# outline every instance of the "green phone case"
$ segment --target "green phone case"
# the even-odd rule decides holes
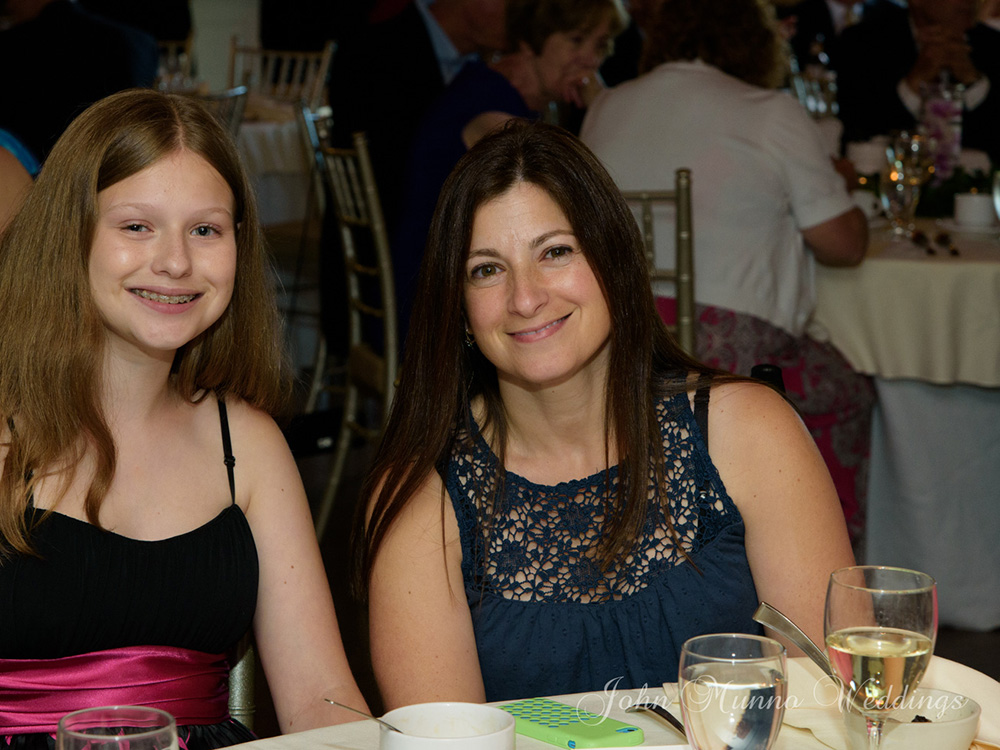
[[[516,717],[516,733],[566,748],[594,748],[641,745],[645,737],[641,728],[545,698],[533,698],[498,706]]]

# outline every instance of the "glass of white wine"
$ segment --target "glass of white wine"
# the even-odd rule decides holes
[[[785,649],[779,642],[765,637],[742,634],[710,634],[689,639],[682,647],[679,669],[679,686],[682,715],[688,741],[694,750],[767,750],[776,738],[781,726],[787,694],[785,671]]]
[[[887,165],[881,176],[879,188],[884,210],[889,219],[893,232],[898,236],[910,236],[915,230],[914,218],[922,187],[934,173],[934,140],[920,134],[904,132],[899,132],[894,135],[887,148]]]
[[[843,684],[846,699],[865,717],[869,750],[879,750],[886,718],[919,683],[930,661],[937,633],[938,611],[935,579],[924,573],[900,568],[871,566],[854,566],[834,571],[829,580],[825,609],[825,639],[831,665]]]
[[[57,724],[56,750],[178,750],[178,737],[175,719],[167,712],[151,708],[131,706],[110,706],[84,709],[67,714]]]

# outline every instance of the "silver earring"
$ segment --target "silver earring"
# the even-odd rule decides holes
[[[475,339],[468,327],[466,327],[465,330],[464,342],[466,346],[472,348],[475,344]]]

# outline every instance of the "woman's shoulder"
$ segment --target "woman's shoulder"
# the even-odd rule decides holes
[[[670,415],[679,409],[697,413],[696,401],[699,394],[707,394],[708,413],[713,429],[737,429],[744,433],[753,428],[755,420],[766,419],[775,423],[788,420],[799,421],[797,414],[786,398],[772,387],[754,380],[740,377],[690,371],[687,375],[675,373],[662,377],[657,386],[657,407]]]
[[[236,459],[237,475],[244,480],[270,473],[280,466],[296,467],[289,447],[279,426],[270,415],[237,397],[229,396],[224,399],[225,415],[218,415],[224,434],[227,427],[233,455]],[[213,395],[207,399],[213,403],[212,410],[217,409],[217,400]]]
[[[205,400],[215,403],[224,402],[227,417],[231,425],[264,430],[265,433],[272,430],[280,431],[273,417],[264,411],[252,405],[238,396],[229,395],[223,398],[212,395]]]
[[[823,464],[812,438],[795,408],[780,393],[766,385],[749,382],[724,383],[712,388],[709,409],[710,438],[709,451],[731,495],[745,513],[741,500],[767,495],[780,474],[787,479],[815,474]]]
[[[711,386],[709,405],[709,417],[715,426],[727,433],[731,430],[749,439],[760,437],[776,430],[781,432],[793,427],[797,433],[802,422],[794,408],[782,394],[770,386],[748,380],[735,380],[716,383]]]
[[[412,493],[403,500],[398,512],[394,516],[388,529],[388,534],[401,534],[403,538],[424,538],[436,528],[440,533],[444,493],[444,481],[437,471],[431,470],[421,479]],[[384,515],[389,505],[383,497],[383,491],[389,478],[389,471],[384,471],[375,483],[371,495],[367,498],[366,523],[370,525],[376,518],[384,520]]]

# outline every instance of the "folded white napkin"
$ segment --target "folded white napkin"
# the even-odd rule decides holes
[[[835,750],[847,750],[848,742],[836,686],[815,664],[804,656],[788,659],[787,671],[789,699],[785,713],[782,731],[775,746],[775,750],[826,747]],[[982,709],[977,739],[994,743],[1000,740],[1000,683],[973,669],[953,661],[934,656],[920,686],[955,692],[978,702]]]

